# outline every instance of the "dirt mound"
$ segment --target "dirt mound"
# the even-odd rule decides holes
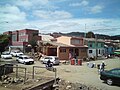
[[[95,87],[91,86],[87,86],[83,84],[79,83],[73,83],[68,81],[62,80],[60,80],[58,84],[59,84],[59,88],[55,89],[58,90],[102,90],[100,89],[99,89]]]

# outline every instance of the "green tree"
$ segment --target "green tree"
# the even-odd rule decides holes
[[[30,42],[29,40],[29,43],[32,47],[33,48],[37,45],[37,41],[33,38]]]
[[[95,34],[94,33],[90,31],[91,32],[86,33],[86,38],[95,38]]]
[[[5,50],[5,46],[6,48],[9,44],[9,37],[10,39],[9,35],[0,34],[0,53],[1,53]]]

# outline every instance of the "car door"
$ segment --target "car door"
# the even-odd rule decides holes
[[[19,57],[19,62],[23,63],[23,57]]]
[[[112,78],[115,83],[120,83],[120,69],[115,69],[117,70],[113,70],[110,72],[114,75],[113,76]]]

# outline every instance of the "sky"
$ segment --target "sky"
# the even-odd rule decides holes
[[[95,33],[96,34],[103,34],[112,36],[115,35],[120,35],[120,0],[0,0],[0,32],[1,34],[4,32],[8,31],[12,31],[24,29],[32,29],[39,30],[40,33],[47,33],[60,32],[64,33],[75,32],[87,32],[91,31]]]

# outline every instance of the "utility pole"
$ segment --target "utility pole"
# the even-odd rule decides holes
[[[97,60],[98,53],[97,46],[97,35],[95,35],[95,47],[96,55],[95,60]]]
[[[85,33],[84,37],[86,38],[86,23],[85,26]]]

